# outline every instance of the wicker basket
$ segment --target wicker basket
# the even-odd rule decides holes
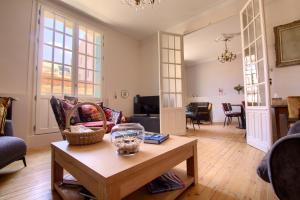
[[[71,146],[72,145],[85,145],[97,143],[101,141],[102,141],[107,129],[107,122],[104,111],[103,111],[101,107],[93,103],[89,102],[83,102],[85,103],[80,103],[73,107],[67,115],[66,120],[66,130],[63,131],[63,134]],[[103,127],[99,128],[100,127],[88,127],[93,130],[92,132],[82,133],[74,133],[70,132],[70,120],[73,113],[82,105],[92,105],[96,107],[102,117],[103,121]]]

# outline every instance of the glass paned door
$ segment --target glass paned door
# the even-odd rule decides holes
[[[159,32],[159,53],[160,57],[159,61],[160,67],[160,108],[161,132],[175,134],[183,134],[185,131],[185,115],[183,105],[183,87],[182,83],[183,75],[182,77],[183,63],[183,39],[182,35],[173,34],[171,33]]]
[[[268,66],[265,34],[263,5],[262,0],[248,0],[248,1],[240,13],[241,27],[243,58],[245,93],[246,109],[247,131],[247,143],[255,147],[264,151],[268,150],[271,144],[272,132],[271,127],[270,104]]]

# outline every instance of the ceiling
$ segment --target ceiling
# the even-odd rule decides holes
[[[130,7],[122,2],[122,0],[60,0],[97,18],[107,24],[111,25],[117,30],[133,37],[138,40],[141,40],[150,35],[151,35],[160,30],[165,30],[170,27],[176,25],[204,12],[209,9],[228,0],[161,0],[160,4],[153,7],[148,7],[143,10],[137,11],[132,7]]]
[[[215,42],[215,39],[223,33],[235,33],[240,32],[240,25],[239,16],[237,15],[228,18],[222,21],[215,24],[211,25],[192,33],[185,36],[184,39],[184,47],[185,53],[184,57],[187,66],[191,66],[197,64],[214,60],[217,60],[218,55],[220,55],[224,50],[224,42]],[[241,53],[241,35],[235,37],[229,42],[228,46],[229,50],[234,52],[238,54]]]

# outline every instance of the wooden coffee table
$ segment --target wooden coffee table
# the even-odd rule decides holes
[[[166,141],[160,145],[146,144],[141,144],[140,152],[132,156],[121,156],[116,153],[116,149],[110,141],[110,135],[105,135],[104,140],[96,144],[84,146],[71,146],[65,141],[52,143],[52,190],[56,190],[63,199],[78,200],[83,198],[75,188],[60,186],[63,178],[64,169],[72,175],[86,188],[100,200],[137,199],[135,200],[146,199],[174,199],[184,191],[189,186],[197,183],[198,179],[197,158],[197,140],[184,137],[172,136]],[[184,181],[186,186],[184,189],[152,195],[148,193],[144,185],[169,170],[174,170],[177,175]],[[186,161],[186,170],[174,168],[183,161]]]

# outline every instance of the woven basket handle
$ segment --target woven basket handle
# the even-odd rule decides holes
[[[72,115],[80,106],[87,105],[91,105],[95,107],[96,107],[96,108],[100,114],[101,116],[102,114],[103,123],[103,127],[106,132],[107,128],[107,120],[104,112],[102,108],[96,104],[91,102],[82,102],[84,103],[79,103],[74,106],[68,113],[66,117],[66,129],[69,129],[70,127],[70,120],[72,116]]]

